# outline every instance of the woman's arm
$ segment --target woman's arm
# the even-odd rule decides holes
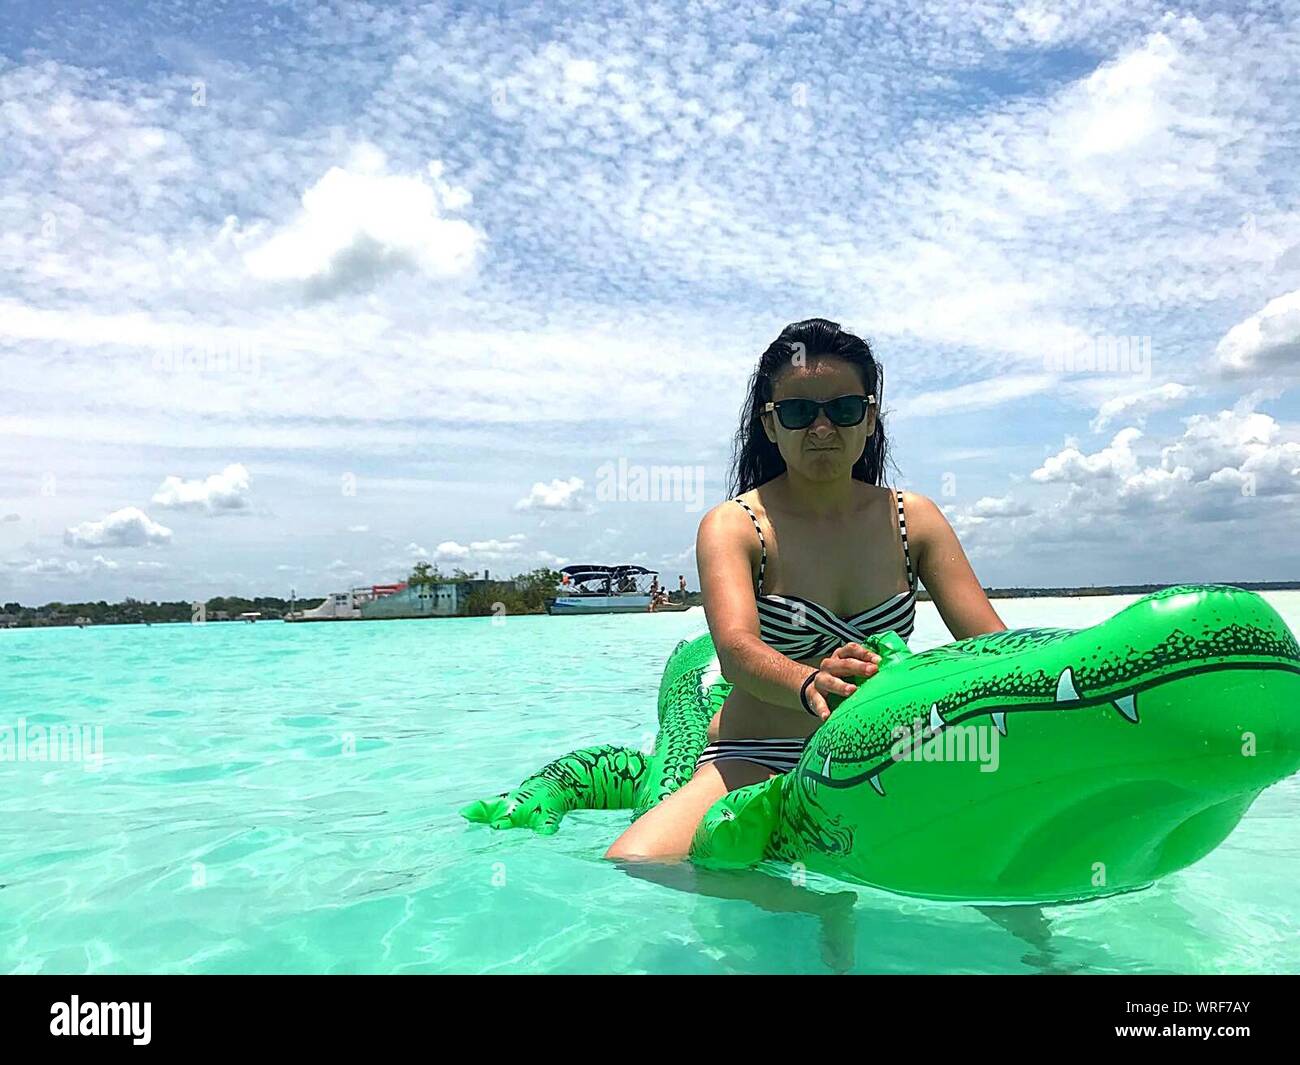
[[[703,517],[697,534],[696,555],[705,612],[724,678],[762,702],[796,711],[798,715],[806,715],[800,700],[800,686],[814,669],[780,653],[761,640],[752,573],[759,548],[751,521],[740,506],[720,504]],[[815,687],[823,693],[843,698],[853,693],[855,686],[825,672],[818,677]],[[809,689],[809,702],[818,709],[818,692]],[[863,662],[862,675],[873,675],[876,668]],[[753,540],[751,557],[749,540]]]
[[[1003,631],[1007,628],[994,609],[975,574],[950,524],[936,505],[925,496],[904,492],[904,504],[915,565],[920,578],[952,636],[958,640],[985,633]]]

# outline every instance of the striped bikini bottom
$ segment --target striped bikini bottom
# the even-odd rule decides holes
[[[781,737],[777,738],[748,738],[720,740],[707,745],[697,761],[696,768],[706,763],[726,759],[741,759],[757,763],[780,773],[790,772],[799,762],[809,737]]]

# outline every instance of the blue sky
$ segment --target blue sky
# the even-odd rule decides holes
[[[868,337],[886,368],[885,420],[897,466],[890,480],[940,503],[986,585],[1028,585],[1300,578],[1300,226],[1295,131],[1300,105],[1300,5],[1154,5],[1139,2],[1074,4],[598,4],[5,4],[0,44],[0,602],[323,592],[402,577],[419,560],[502,574],[573,562],[642,562],[698,587],[692,547],[701,514],[721,499],[745,384],[759,354],[788,320],[828,316]],[[602,478],[621,462],[630,471],[685,471],[692,491],[640,502]]]

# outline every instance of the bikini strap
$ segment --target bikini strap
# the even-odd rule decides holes
[[[907,537],[905,516],[903,504],[903,494],[901,490],[896,490],[898,521],[907,571],[908,587],[915,592],[915,580],[911,563]]]
[[[733,500],[740,504],[747,512],[752,520],[758,535],[761,551],[760,565],[758,575],[758,596],[762,597],[762,590],[766,559],[766,550],[765,541],[761,527],[755,514],[748,504],[738,498]]]

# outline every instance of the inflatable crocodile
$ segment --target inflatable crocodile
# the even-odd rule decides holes
[[[728,793],[708,810],[693,839],[691,859],[707,865],[738,868],[773,861],[901,893],[944,899],[1041,902],[1080,899],[1137,888],[1199,860],[1226,837],[1263,789],[1300,769],[1300,648],[1281,616],[1259,595],[1225,585],[1176,586],[1145,596],[1099,625],[1082,629],[1008,629],[913,654],[893,632],[870,638],[882,664],[813,734],[795,771]],[[653,753],[612,745],[579,750],[548,764],[512,791],[461,809],[468,821],[551,833],[570,809],[631,809],[637,817],[689,780],[713,715],[730,691],[708,634],[680,643],[669,658],[659,690],[659,733]]]

